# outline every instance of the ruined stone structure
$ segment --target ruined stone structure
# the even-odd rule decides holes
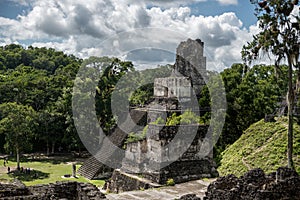
[[[207,126],[187,125],[184,129],[187,133],[178,133],[179,126],[169,126],[149,124],[148,133],[153,135],[144,140],[127,144],[127,152],[123,161],[121,170],[126,171],[129,173],[140,173],[142,170],[142,176],[156,183],[165,184],[168,179],[172,179],[177,183],[198,179],[205,177],[213,177],[218,175],[213,161],[211,152],[207,152],[208,157],[202,157],[198,155],[201,145],[209,145],[203,140],[207,131]],[[184,154],[180,156],[175,162],[169,162],[168,155],[161,155],[164,154],[170,154],[174,151],[179,150],[187,145],[184,140],[180,140],[173,144],[173,148],[168,146],[177,134],[185,134],[185,137],[189,137],[189,132],[194,131],[191,129],[198,129],[196,135],[191,144],[187,149]],[[155,165],[159,165],[163,168],[156,170],[151,168]]]
[[[188,110],[199,114],[203,114],[201,108],[199,110],[198,101],[201,90],[205,84],[204,79],[206,72],[206,59],[203,55],[204,44],[199,39],[195,40],[188,39],[187,41],[180,43],[177,49],[177,56],[172,75],[170,77],[154,79],[154,101],[147,106],[147,123],[148,127],[145,139],[139,141],[128,143],[123,161],[122,166],[107,185],[110,190],[116,192],[140,188],[124,187],[124,184],[141,185],[139,180],[133,184],[131,174],[135,174],[155,183],[161,184],[165,184],[168,180],[173,179],[175,183],[179,183],[206,177],[213,177],[218,176],[213,159],[213,154],[211,148],[209,148],[210,142],[206,137],[208,125],[191,124],[168,126],[156,123],[158,119],[165,119],[174,113],[180,114]],[[206,149],[208,152],[198,152],[201,150]],[[191,139],[189,144],[186,140],[187,138]],[[126,182],[126,172],[129,175]],[[179,155],[176,159],[174,155]]]
[[[233,175],[230,175],[223,177],[218,178],[217,180],[209,185],[204,200],[221,200],[244,199],[248,200],[259,199],[279,199],[300,200],[300,176],[294,170],[287,168],[278,168],[276,172],[270,174],[266,174],[260,169],[254,169],[247,172],[239,178]]]
[[[169,77],[165,78],[159,78],[155,79],[154,86],[154,95],[155,97],[168,98],[190,98],[192,94],[191,86],[191,82],[185,77]]]
[[[97,187],[93,185],[88,183],[68,182],[58,182],[54,184],[40,185],[31,186],[27,187],[19,181],[16,181],[12,183],[6,183],[8,184],[2,183],[0,185],[0,199],[11,200],[21,199],[28,200],[41,200],[39,199],[48,200],[64,199],[73,200],[95,200],[106,199],[105,195],[99,191]]]
[[[105,185],[104,184],[104,189],[108,189],[109,191],[113,193],[117,193],[125,191],[129,191],[145,189],[156,188],[161,187],[161,185],[159,184],[154,183],[140,176],[135,175],[122,172],[120,169],[116,169],[118,170],[114,170],[114,171],[111,178],[112,181],[107,181]]]
[[[180,43],[176,51],[176,61],[174,67],[174,73],[172,73],[176,76],[183,76],[188,78],[191,82],[193,89],[194,90],[196,95],[199,95],[202,88],[205,83],[203,77],[206,73],[206,57],[202,56],[204,55],[204,43],[199,39],[194,40],[188,39],[188,40]]]
[[[100,178],[105,178],[105,179],[111,176],[112,174],[113,169],[112,169],[105,165],[101,163],[98,159],[93,156],[89,157],[78,170],[78,173],[83,176],[89,179]],[[108,136],[111,142],[115,145],[120,148],[122,148],[127,137],[127,133],[126,133],[118,127],[116,127]],[[131,110],[130,113],[132,120],[138,125],[145,125],[146,123],[146,112],[134,110]],[[127,119],[121,119],[124,121]],[[135,128],[134,126],[133,129]]]

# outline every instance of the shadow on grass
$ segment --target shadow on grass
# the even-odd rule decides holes
[[[33,181],[33,180],[49,178],[50,173],[46,173],[41,171],[35,170],[31,170],[30,173],[26,173],[15,170],[16,171],[11,171],[8,175],[9,177],[16,178],[21,181]]]

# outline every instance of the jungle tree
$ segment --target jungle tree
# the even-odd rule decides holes
[[[36,113],[32,107],[18,104],[14,102],[12,103],[6,103],[0,104],[0,133],[5,134],[6,146],[14,149],[17,157],[17,169],[20,169],[20,154],[22,150],[28,149],[32,147],[32,143],[30,143],[30,139],[35,135],[33,131],[36,125],[37,125],[36,120]]]
[[[293,69],[298,70],[298,76],[299,74],[299,64],[298,60],[299,54],[299,13],[294,14],[294,8],[300,5],[298,0],[250,0],[251,3],[255,5],[255,14],[259,23],[260,32],[253,36],[253,40],[243,47],[242,54],[243,61],[250,61],[258,58],[263,51],[272,54],[275,58],[275,66],[280,72],[279,63],[284,60],[287,61],[288,67],[288,92],[287,96],[288,112],[288,145],[287,149],[288,161],[288,167],[293,168],[293,161],[292,157],[293,153],[293,109],[295,94],[293,80]]]

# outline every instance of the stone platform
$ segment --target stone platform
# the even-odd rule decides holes
[[[133,191],[116,194],[111,193],[106,195],[106,198],[112,200],[139,200],[143,199],[148,200],[155,200],[159,199],[166,200],[171,200],[178,199],[184,195],[193,193],[194,194],[201,198],[204,197],[205,192],[209,184],[213,179],[209,181],[197,180],[179,184],[177,184],[174,186],[168,186],[157,188],[150,189],[142,191],[142,190]]]
[[[0,199],[7,200],[15,200],[19,199],[28,200],[49,200],[47,199],[55,200],[62,199],[75,200],[95,200],[106,199],[105,195],[95,186],[89,183],[69,182],[67,181],[63,182],[59,182],[42,185],[36,185],[27,187],[21,182],[16,179],[13,183],[0,183]]]
[[[148,179],[132,174],[126,173],[120,170],[121,169],[115,169],[113,173],[111,179],[112,180],[107,181],[103,189],[107,189],[111,192],[116,193],[127,191],[137,190],[141,190],[152,188],[157,188],[162,186],[162,185],[155,183]]]

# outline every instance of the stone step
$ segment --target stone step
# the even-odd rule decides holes
[[[174,185],[176,186],[166,186],[158,188],[150,189],[142,191],[142,190],[126,192],[121,193],[117,194],[110,193],[106,195],[106,198],[110,200],[139,200],[143,199],[148,200],[155,200],[159,199],[166,200],[170,200],[179,199],[181,196],[192,193],[197,195],[198,197],[203,198],[206,191],[207,187],[211,181],[215,180],[216,179],[211,179],[206,181],[200,180],[192,181]]]
[[[103,166],[101,162],[99,162],[96,158],[92,156],[93,157],[88,158],[84,163],[78,170],[78,173],[87,178],[90,179],[94,178],[97,173],[101,170],[101,166]]]
[[[101,172],[104,166],[103,165],[100,161],[99,161],[93,156],[89,158],[88,158],[78,170],[78,173],[83,176],[89,179],[93,179],[94,178]],[[118,127],[114,130],[114,132],[109,136],[108,136],[111,142],[115,145],[121,149],[127,137],[127,134]],[[145,116],[145,112],[140,112],[133,110],[132,109],[130,113],[132,119],[136,124]],[[134,128],[133,126],[132,129]]]
[[[107,184],[107,188],[104,188],[114,193],[117,193],[127,191],[132,191],[141,189],[158,188],[162,186],[162,185],[155,183],[150,180],[143,177],[135,174],[131,174],[124,172],[119,169],[115,169],[108,183]]]

